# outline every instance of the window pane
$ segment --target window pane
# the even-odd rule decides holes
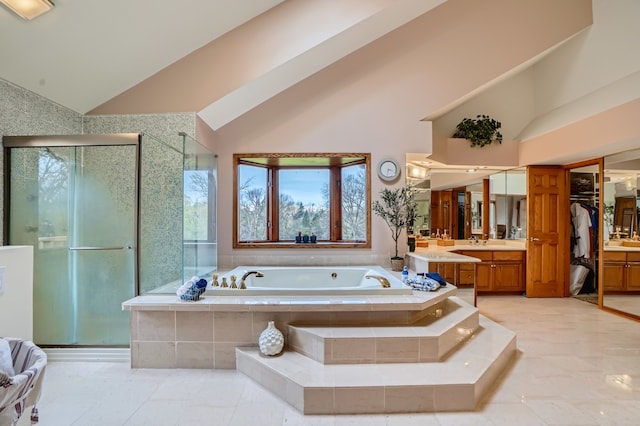
[[[357,240],[364,241],[366,238],[366,204],[365,165],[355,165],[357,166],[346,167],[342,169],[342,240]]]
[[[328,169],[312,169],[308,170],[294,169],[279,170],[279,197],[280,201],[279,214],[279,240],[293,240],[298,231],[310,235],[313,231],[317,236],[318,240],[329,240],[329,178],[330,174]]]
[[[240,186],[238,190],[239,204],[238,202],[239,236],[239,241],[266,240],[267,236],[267,216],[266,205],[267,183],[267,172],[266,168],[241,165],[238,168],[238,174]]]

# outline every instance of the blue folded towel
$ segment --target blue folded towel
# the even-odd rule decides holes
[[[442,286],[446,286],[447,284],[446,280],[438,273],[437,272],[434,272],[430,273],[425,273],[425,277],[431,278],[432,279],[436,281]]]
[[[198,285],[197,284],[193,284],[184,294],[180,295],[181,300],[195,301],[199,300],[201,294],[205,292],[206,288],[204,287],[198,287]]]
[[[415,276],[407,279],[407,283],[412,289],[422,291],[434,291],[438,290],[441,286],[439,282],[431,278],[424,276]]]

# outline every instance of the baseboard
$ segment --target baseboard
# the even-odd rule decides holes
[[[84,347],[82,348],[43,348],[48,357],[48,362],[130,362],[130,348],[99,348],[101,347],[91,348]]]

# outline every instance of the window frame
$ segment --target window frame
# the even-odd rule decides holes
[[[259,153],[241,154],[235,153],[233,157],[233,248],[364,248],[371,248],[371,153]],[[329,206],[330,241],[319,241],[314,244],[297,243],[288,240],[278,241],[279,230],[278,217],[279,206],[278,177],[277,171],[281,169],[328,169],[330,173],[330,181],[335,183],[330,189]],[[267,168],[267,198],[266,203],[267,219],[272,225],[267,227],[267,239],[258,241],[239,241],[239,165],[247,165]],[[362,163],[365,167],[365,207],[366,213],[365,226],[365,241],[347,240],[341,240],[342,227],[341,214],[342,216],[341,171],[344,167],[354,166]],[[306,164],[304,159],[326,159],[327,165]],[[290,165],[281,165],[281,159],[301,159],[300,164]],[[361,159],[348,161],[360,157]],[[257,159],[253,163],[250,159]]]

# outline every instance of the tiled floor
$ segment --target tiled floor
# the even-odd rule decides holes
[[[478,305],[482,314],[516,332],[519,351],[514,363],[482,405],[474,412],[396,415],[322,416],[304,416],[236,371],[222,370],[131,370],[126,363],[49,363],[42,398],[39,405],[41,426],[66,425],[301,425],[475,425],[640,425],[640,323],[598,310],[595,305],[571,298],[557,299],[529,299],[517,296],[479,297]]]

